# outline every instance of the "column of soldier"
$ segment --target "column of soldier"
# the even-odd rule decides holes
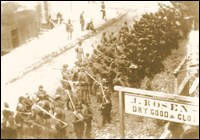
[[[111,99],[114,85],[118,85],[130,87],[139,87],[139,81],[145,76],[149,77],[163,69],[162,68],[162,60],[169,55],[172,49],[178,47],[178,40],[184,38],[188,32],[184,32],[184,28],[187,28],[180,12],[170,6],[161,5],[159,11],[155,13],[145,13],[140,20],[135,22],[132,27],[128,27],[128,23],[125,21],[119,32],[118,36],[113,33],[107,35],[104,31],[100,44],[95,48],[91,56],[87,53],[85,57],[81,48],[81,42],[79,42],[79,46],[76,48],[77,56],[76,66],[72,70],[68,70],[68,65],[63,65],[61,82],[62,86],[53,98],[47,94],[42,85],[39,88],[33,99],[32,96],[20,97],[16,110],[14,113],[9,110],[8,104],[4,103],[2,129],[5,138],[9,136],[13,138],[23,138],[32,136],[34,138],[91,138],[91,133],[93,116],[93,112],[91,108],[91,97],[95,96],[98,103],[99,103],[102,116],[102,126],[111,122],[111,107],[112,109]],[[13,132],[11,136],[9,132]]]

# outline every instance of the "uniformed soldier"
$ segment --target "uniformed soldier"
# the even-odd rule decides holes
[[[70,79],[70,75],[71,75],[70,71],[68,69],[69,65],[68,67],[68,64],[64,64],[61,72],[62,74],[63,79],[68,80],[66,79]]]
[[[106,15],[105,2],[102,2],[101,9],[102,15],[102,19],[106,20]]]
[[[9,108],[8,102],[7,104],[5,101],[3,111],[2,110],[3,117],[3,121],[6,125],[9,121],[10,116],[11,117],[13,113],[12,112]]]
[[[79,139],[83,138],[85,128],[84,117],[81,111],[82,107],[83,106],[80,105],[76,106],[76,112],[74,112],[74,121],[73,119],[74,131],[75,133],[77,138]]]
[[[61,123],[63,122],[57,121],[56,122],[55,127],[54,138],[59,139],[64,139],[68,138],[67,133],[67,129],[68,125]],[[55,111],[56,114],[55,115],[56,118],[62,121],[66,120],[65,119],[65,115],[63,111],[64,111],[64,107],[60,104],[56,104]],[[55,100],[58,102],[60,101],[61,97],[57,96]]]
[[[31,112],[31,108],[34,102],[34,100],[32,96],[28,93],[26,93],[25,96],[24,100],[24,104],[29,112],[30,110]]]
[[[92,30],[95,34],[97,32],[95,28],[94,27],[92,19],[91,20],[87,25],[86,30]]]
[[[62,15],[59,11],[57,14],[57,25],[58,23],[61,24],[63,20],[63,19]]]
[[[84,72],[85,70],[86,69],[82,66],[80,69],[80,72],[78,74],[78,86],[80,87],[80,91],[82,96],[83,101],[86,102],[89,100],[90,100],[88,87],[89,85],[89,79],[88,75]]]
[[[29,112],[29,110],[27,108],[26,104],[24,103],[25,97],[21,96],[20,96],[18,100],[18,103],[16,109],[17,112],[15,117],[15,121],[17,126],[19,137],[19,138],[23,138],[24,134],[24,129],[27,127],[26,122],[29,118],[30,119],[31,112]]]
[[[82,11],[82,13],[80,15],[80,21],[81,27],[81,31],[84,31],[85,20],[84,17],[84,11]]]
[[[129,32],[129,30],[128,23],[125,21],[122,27],[122,28],[125,32]]]
[[[47,23],[50,28],[53,29],[55,26],[52,19],[51,15],[49,15],[47,19]]]
[[[56,118],[64,119],[65,115],[64,117],[64,111],[63,113],[65,106],[65,102],[62,101],[62,97],[60,95],[56,95],[55,97],[54,104],[54,116],[58,117]]]
[[[180,139],[181,134],[184,132],[183,125],[180,123],[172,122],[171,121],[168,127],[168,128],[170,131],[172,135],[171,138],[174,139]]]
[[[42,100],[49,100],[49,98],[46,92],[46,90],[44,90],[42,85],[40,85],[38,89],[37,96],[38,100],[36,101],[38,102]]]
[[[72,35],[74,28],[73,30],[73,26],[70,19],[69,19],[67,24],[66,25],[67,36],[68,40],[71,40],[72,39]]]
[[[106,32],[103,32],[102,35],[101,39],[101,43],[104,44],[108,42],[108,40],[106,36]]]
[[[64,64],[63,67],[62,71],[62,75],[63,79],[62,78],[61,83],[64,88],[64,89],[71,90],[71,86],[68,80],[71,80],[72,78],[72,73],[69,69],[68,71],[68,64]]]
[[[103,102],[100,106],[101,113],[102,117],[102,125],[103,127],[106,123],[110,123],[111,119],[111,112],[112,106],[110,98],[106,95],[105,96]]]
[[[82,62],[84,56],[83,52],[82,43],[80,40],[78,43],[78,45],[75,49],[76,53],[77,53],[77,57],[76,57],[78,60],[78,62]]]
[[[82,112],[84,117],[85,127],[86,125],[85,132],[85,137],[89,139],[91,138],[91,133],[92,125],[93,115],[93,111],[92,110],[89,102],[84,103],[86,104],[82,104],[83,110],[82,108]]]
[[[7,103],[4,103],[3,115],[3,119],[1,125],[1,139],[14,139],[21,138],[17,136],[17,132],[18,134],[16,126],[14,119],[14,114],[13,112],[9,112],[9,107]]]
[[[94,82],[95,88],[95,93],[97,101],[97,103],[102,103],[103,98],[102,94],[102,90],[99,84],[95,83]]]

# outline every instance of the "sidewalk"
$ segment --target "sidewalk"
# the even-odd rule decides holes
[[[1,71],[2,78],[1,82],[4,83],[10,82],[14,79],[18,78],[26,72],[24,71],[28,71],[32,69],[32,67],[37,67],[38,63],[42,63],[46,61],[52,57],[52,54],[56,53],[58,51],[62,50],[66,51],[70,44],[74,44],[76,40],[91,32],[87,31],[81,32],[80,30],[80,26],[79,19],[78,19],[73,22],[74,27],[74,31],[72,40],[67,40],[67,35],[65,31],[65,26],[64,24],[60,25],[58,25],[53,29],[43,33],[43,34],[38,37],[40,38],[35,38],[29,42],[17,48],[10,53],[6,55],[1,57],[2,69],[1,67],[2,73]],[[102,17],[96,16],[100,13],[95,13],[93,8],[93,12],[90,12],[90,15],[87,15],[88,17],[92,16],[94,24],[95,27],[99,27],[105,23],[106,22],[100,18]],[[107,19],[109,20],[116,17],[118,15],[114,9],[110,9],[111,10],[108,10],[109,14],[107,14]],[[99,12],[99,9],[96,9],[96,12]]]

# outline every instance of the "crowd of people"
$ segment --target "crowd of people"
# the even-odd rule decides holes
[[[3,111],[3,120],[1,129],[5,139],[9,136],[13,138],[24,138],[30,136],[34,138],[92,138],[92,126],[94,111],[91,105],[91,97],[94,96],[99,107],[102,117],[102,122],[101,126],[104,127],[106,123],[111,123],[112,100],[112,93],[115,85],[119,85],[129,87],[139,87],[140,80],[146,76],[151,78],[156,73],[161,71],[163,67],[161,62],[171,53],[171,49],[177,49],[179,40],[187,37],[189,27],[188,21],[184,20],[183,16],[180,11],[172,7],[164,5],[160,5],[159,11],[155,13],[147,13],[142,16],[140,20],[133,23],[129,23],[125,21],[118,33],[113,32],[109,34],[105,32],[102,33],[101,42],[96,47],[92,46],[94,49],[93,54],[89,55],[88,53],[84,54],[81,40],[75,49],[77,56],[77,60],[75,63],[75,67],[69,70],[66,63],[61,70],[62,77],[61,81],[62,87],[57,90],[55,97],[51,97],[44,89],[43,85],[40,85],[34,97],[28,94],[20,97],[15,112],[9,111],[9,105],[5,103]],[[7,133],[13,131],[12,136]]]

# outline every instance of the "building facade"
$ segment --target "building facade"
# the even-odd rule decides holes
[[[4,54],[9,52],[15,48],[23,44],[28,40],[33,37],[35,37],[38,35],[40,28],[40,19],[38,15],[37,9],[25,8],[25,7],[13,2],[8,2],[4,3],[1,3],[1,54]]]

